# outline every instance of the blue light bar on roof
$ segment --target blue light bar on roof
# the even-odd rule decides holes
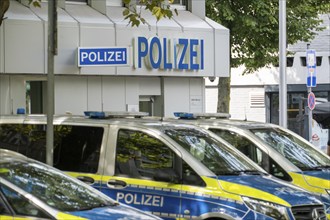
[[[174,112],[174,116],[179,118],[182,119],[193,119],[202,118],[206,119],[213,118],[217,119],[222,118],[230,118],[230,114],[226,113],[194,113],[178,112]]]
[[[125,118],[129,117],[134,118],[139,118],[150,115],[146,112],[132,112],[124,111],[114,112],[92,111],[86,111],[84,112],[85,116],[86,116],[90,118],[100,119],[113,118]]]
[[[86,116],[90,118],[98,118],[100,119],[105,118],[105,114],[104,112],[92,111],[86,111],[84,112],[85,116]]]
[[[182,119],[193,119],[195,118],[193,114],[194,113],[179,112],[174,112],[174,116],[179,118]]]

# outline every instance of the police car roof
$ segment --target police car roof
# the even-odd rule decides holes
[[[276,127],[276,125],[269,123],[258,122],[252,121],[239,120],[231,119],[217,119],[213,120],[205,119],[198,119],[197,121],[200,123],[212,123],[215,125],[224,125],[238,127],[242,129],[250,129],[263,128]]]
[[[129,116],[125,117],[121,116],[117,116],[106,118],[92,118],[81,115],[54,115],[53,120],[53,125],[60,124],[77,124],[92,125],[90,126],[97,125],[111,125],[117,124],[129,126],[145,127],[159,129],[162,127],[162,129],[172,127],[186,127],[188,126],[200,129],[198,126],[188,125],[177,120],[175,121],[163,121],[161,117],[139,117]],[[13,123],[11,124],[19,123],[21,124],[30,122],[33,123],[39,122],[38,123],[47,124],[47,119],[46,115],[36,115],[32,114],[30,115],[0,115],[0,125],[2,122],[9,123]]]
[[[28,159],[27,157],[17,152],[11,151],[12,150],[2,149],[0,144],[0,159],[6,158],[10,157],[9,158],[27,159]]]

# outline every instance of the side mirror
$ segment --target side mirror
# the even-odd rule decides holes
[[[180,182],[179,180],[180,180],[179,176],[171,169],[161,169],[157,170],[153,177],[156,181],[160,181],[174,183],[176,184]]]

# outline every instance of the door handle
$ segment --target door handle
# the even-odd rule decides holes
[[[119,180],[109,180],[108,183],[108,187],[115,188],[123,188],[127,186],[127,183],[123,181]]]
[[[77,179],[81,181],[90,185],[92,185],[95,181],[92,177],[84,176],[78,176]]]

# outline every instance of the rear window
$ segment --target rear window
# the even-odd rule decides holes
[[[100,127],[62,125],[54,125],[54,167],[67,171],[79,172],[96,173],[98,166],[100,156],[100,152],[104,130]],[[46,125],[26,124],[0,124],[0,148],[2,148],[18,152],[31,158],[46,163]]]

